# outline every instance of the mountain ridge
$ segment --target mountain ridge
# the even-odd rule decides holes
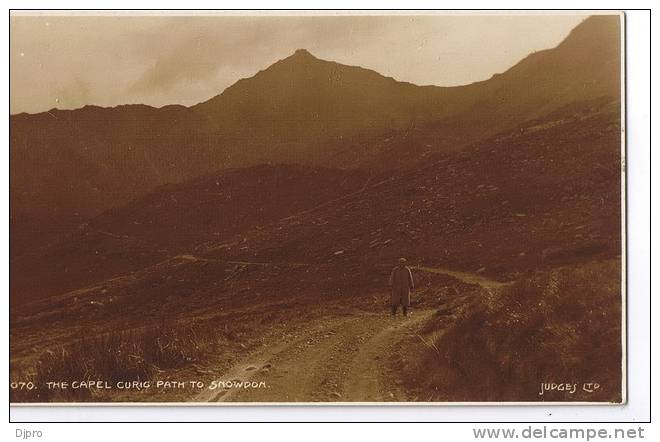
[[[605,28],[603,18],[619,18],[615,16],[597,15],[589,17],[584,20],[573,29],[569,33],[557,46],[532,52],[504,71],[494,73],[487,79],[463,84],[448,86],[433,84],[418,84],[410,81],[400,80],[390,76],[384,75],[375,70],[357,65],[344,64],[333,60],[329,60],[317,57],[305,48],[298,48],[290,55],[274,62],[249,77],[240,78],[224,90],[226,90],[243,81],[251,79],[263,72],[283,62],[290,62],[294,60],[302,60],[334,64],[347,68],[355,68],[374,73],[381,77],[403,85],[409,85],[421,88],[435,88],[446,89],[467,87],[484,83],[495,77],[499,77],[526,60],[565,46],[578,39],[582,39],[595,31],[600,34],[600,38],[586,38],[591,41],[591,47],[586,48],[582,46],[584,52],[607,48],[607,44],[603,44],[610,36],[606,34],[602,35]],[[37,112],[20,112],[9,116],[30,115],[37,115],[57,111],[75,111],[90,107],[105,109],[118,109],[136,106],[141,106],[156,110],[172,107],[189,109],[200,106],[221,96],[224,91],[216,95],[200,102],[189,106],[173,103],[160,106],[154,106],[143,103],[128,103],[111,106],[102,106],[91,103],[78,108],[66,109],[52,108],[48,110]],[[589,28],[589,32],[584,31]]]
[[[189,107],[175,105],[153,108],[146,105],[123,105],[108,109],[92,105],[76,110],[58,110],[35,114],[21,114],[10,116],[10,196],[12,228],[20,230],[21,224],[42,226],[36,231],[32,226],[24,236],[39,244],[37,236],[62,219],[75,218],[74,224],[138,197],[163,184],[180,182],[221,169],[282,162],[348,168],[378,169],[385,172],[392,167],[410,167],[430,154],[452,151],[572,103],[606,97],[615,102],[620,101],[620,41],[619,16],[595,16],[583,21],[558,47],[532,54],[505,72],[485,81],[457,87],[420,86],[400,82],[367,69],[321,60],[303,49],[246,79],[241,80],[205,102]],[[15,241],[11,251],[19,253],[25,248]]]

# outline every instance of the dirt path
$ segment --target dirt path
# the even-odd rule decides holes
[[[415,269],[423,272],[449,275],[466,283],[473,284],[478,284],[487,289],[495,289],[510,284],[510,283],[498,281],[481,276],[479,274],[463,272],[444,268],[437,268],[421,266],[416,266]]]
[[[361,312],[313,321],[293,334],[283,333],[273,337],[261,348],[246,357],[226,371],[214,377],[217,388],[205,390],[191,400],[197,402],[239,402],[243,403],[266,402],[382,402],[390,401],[403,402],[412,400],[401,386],[401,380],[387,363],[410,342],[419,343],[420,330],[433,313],[433,309],[415,310],[407,319],[400,315],[392,319],[386,312],[378,313]],[[447,274],[468,283],[478,284],[487,289],[495,289],[505,284],[479,275],[438,268],[416,267],[419,271]]]
[[[295,335],[282,335],[278,340],[253,353],[215,379],[220,388],[205,390],[192,400],[198,402],[329,402],[365,402],[404,401],[408,399],[397,383],[396,376],[392,376],[386,363],[390,355],[402,340],[415,338],[417,331],[434,310],[418,310],[406,319],[400,315],[394,318],[386,314],[363,313],[337,318],[319,320]]]

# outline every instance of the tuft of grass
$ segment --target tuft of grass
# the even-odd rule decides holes
[[[38,388],[32,392],[12,390],[10,401],[15,402],[43,402],[69,400],[94,400],[93,390],[84,389],[48,390],[46,382],[64,382],[102,380],[113,384],[119,381],[141,381],[150,380],[158,371],[185,367],[201,359],[214,340],[214,331],[208,327],[173,324],[169,325],[161,324],[157,326],[113,332],[90,337],[83,337],[68,345],[48,350],[37,360],[32,372],[28,377]]]
[[[620,261],[609,261],[568,268],[538,272],[498,291],[485,291],[466,308],[460,309],[453,323],[449,326],[437,318],[426,329],[436,350],[429,349],[414,369],[417,378],[426,378],[425,391],[433,393],[432,400],[471,401],[621,401],[621,379],[622,371]],[[578,390],[573,394],[557,391],[539,395],[541,382],[578,383]],[[600,389],[593,393],[582,391],[582,383],[600,383]]]

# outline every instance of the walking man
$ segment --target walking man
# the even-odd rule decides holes
[[[414,284],[411,271],[407,265],[407,260],[404,258],[400,258],[397,265],[395,266],[390,275],[389,282],[391,289],[391,308],[392,316],[395,316],[399,305],[402,305],[403,315],[407,316],[410,303],[410,293],[414,288]]]

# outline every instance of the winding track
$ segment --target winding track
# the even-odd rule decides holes
[[[406,401],[405,393],[395,383],[390,381],[385,363],[398,343],[407,336],[415,336],[419,327],[432,315],[433,310],[416,310],[408,319],[400,316],[393,318],[386,313],[378,314],[371,313],[316,321],[293,338],[272,343],[263,349],[248,356],[216,379],[228,387],[223,389],[205,390],[192,401],[199,402],[363,402]],[[242,384],[257,386],[248,388],[237,386]]]
[[[416,310],[407,318],[400,316],[393,318],[387,313],[356,313],[343,316],[316,320],[293,336],[284,335],[257,351],[249,355],[213,380],[224,383],[225,387],[204,391],[191,400],[195,402],[233,402],[244,403],[267,402],[294,402],[298,403],[315,402],[363,403],[393,401],[402,402],[410,400],[390,372],[387,362],[394,353],[400,350],[400,343],[405,339],[418,337],[419,331],[435,311],[432,309]],[[447,274],[468,283],[479,284],[490,291],[504,284],[479,275],[437,268],[417,267],[420,271]],[[242,262],[247,265],[264,265],[268,263],[254,263]],[[189,255],[185,259],[196,259]]]

